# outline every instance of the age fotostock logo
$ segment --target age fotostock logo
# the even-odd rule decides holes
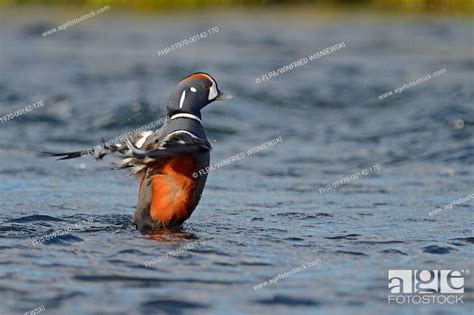
[[[469,270],[388,270],[388,287],[391,293],[388,297],[388,303],[403,304],[428,304],[432,303],[445,304],[454,304],[459,303],[463,304],[464,284],[464,275],[469,274]]]

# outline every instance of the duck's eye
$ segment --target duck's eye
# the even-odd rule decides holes
[[[197,91],[196,88],[192,87],[189,89],[193,92],[196,92]]]

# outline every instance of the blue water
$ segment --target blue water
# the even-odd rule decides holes
[[[428,213],[474,192],[473,23],[465,18],[333,15],[273,11],[259,12],[230,11],[161,16],[130,15],[113,8],[108,12],[44,38],[41,33],[89,11],[28,8],[0,10],[0,117],[43,99],[45,106],[0,125],[0,195],[2,202],[0,214],[0,314],[20,314],[44,305],[43,314],[469,314],[474,300],[472,276],[465,278],[464,305],[388,305],[388,269],[471,269],[474,256],[472,248],[473,199],[432,216]],[[137,184],[125,171],[111,171],[113,158],[98,162],[86,158],[58,162],[42,157],[39,152],[86,149],[163,117],[167,97],[181,77],[198,70],[213,74],[222,90],[235,95],[233,102],[211,104],[202,114],[212,144],[211,163],[215,163],[279,136],[282,142],[210,173],[201,203],[181,230],[147,238],[129,226],[136,201]],[[255,78],[343,41],[346,46],[332,54],[256,85]],[[218,25],[219,32],[167,55],[159,56],[155,51]],[[381,101],[378,96],[441,69],[448,72]],[[323,193],[318,189],[378,163],[381,169]],[[256,291],[253,286],[319,258],[322,262]],[[33,241],[91,217],[94,221],[46,242],[43,246],[33,246]],[[146,268],[144,263],[198,241],[203,244]]]

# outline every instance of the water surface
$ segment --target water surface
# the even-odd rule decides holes
[[[396,306],[387,304],[387,269],[471,269],[473,258],[473,200],[430,217],[429,212],[473,193],[474,129],[472,74],[474,69],[472,21],[421,17],[370,17],[290,15],[272,12],[247,13],[225,12],[166,17],[129,15],[113,9],[109,12],[45,38],[40,33],[81,15],[83,11],[2,11],[0,22],[0,116],[44,99],[45,107],[0,125],[0,169],[1,223],[0,266],[1,314],[20,314],[44,304],[44,314],[395,314],[467,314],[473,303],[471,278],[466,278],[465,305]],[[136,201],[137,183],[124,172],[111,170],[113,159],[97,162],[86,159],[59,162],[41,157],[39,152],[88,148],[163,117],[167,96],[182,77],[196,71],[208,71],[219,81],[219,87],[237,97],[233,102],[211,104],[202,114],[212,145],[212,164],[279,136],[283,142],[210,173],[204,195],[196,211],[180,231],[146,239],[129,225]],[[255,84],[255,78],[343,41],[345,48],[266,82]],[[219,32],[168,55],[158,56],[155,51],[218,25]],[[377,96],[443,68],[447,73],[382,101]],[[318,189],[377,163],[380,170],[322,194]],[[91,217],[93,222],[47,242],[42,246],[33,246],[31,241]],[[255,285],[319,258],[321,263],[256,291]],[[147,268],[145,262],[198,241],[203,244]]]

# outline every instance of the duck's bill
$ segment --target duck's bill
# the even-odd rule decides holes
[[[219,92],[218,96],[217,96],[216,100],[229,100],[234,99],[234,97],[230,95],[226,94],[222,92]]]

